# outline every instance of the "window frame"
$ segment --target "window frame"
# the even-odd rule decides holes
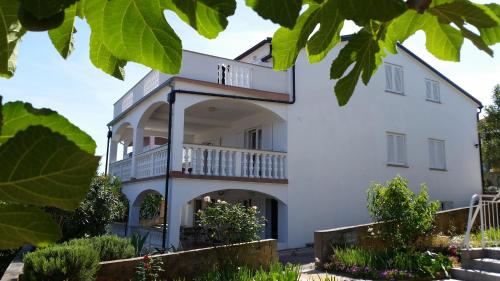
[[[404,96],[405,94],[404,71],[404,67],[401,65],[396,64],[388,62],[384,62],[385,83],[385,91],[391,93],[402,95]],[[395,78],[395,68],[399,68],[401,71],[401,91],[397,91],[396,89]],[[388,83],[387,73],[388,75],[387,67],[390,67],[391,76],[390,79],[391,88],[388,88]]]
[[[390,131],[386,131],[386,162],[387,166],[409,168],[408,163],[407,137],[407,135],[403,133],[394,132]],[[403,161],[401,162],[397,162],[400,157],[398,153],[397,144],[395,141],[398,137],[402,137],[403,139],[403,156],[402,154]],[[392,151],[394,155],[394,162],[390,162],[390,149],[391,151],[390,143],[390,139],[391,135],[393,138],[393,144]]]
[[[441,100],[441,96],[440,85],[439,81],[428,78],[426,78],[424,79],[425,87],[425,95],[426,101],[437,103],[442,103]],[[427,82],[431,83],[430,84],[430,94],[431,98],[430,99],[427,95]],[[437,99],[433,98],[435,97],[435,93],[434,88],[435,85],[437,85]]]
[[[428,138],[428,148],[429,170],[440,171],[447,171],[446,150],[446,141],[441,139],[432,138]],[[433,156],[435,157],[434,158],[440,156],[438,155],[437,155],[435,149],[434,152],[435,155],[433,155],[432,156],[431,147],[431,142],[440,143],[442,143],[442,158],[443,166],[441,167],[437,167],[437,165],[433,167],[433,160],[436,165],[437,161],[434,161],[439,159],[433,159]]]

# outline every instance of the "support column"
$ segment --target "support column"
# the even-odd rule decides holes
[[[169,193],[168,204],[168,224],[167,233],[166,248],[173,246],[177,249],[180,245],[180,231],[182,214],[182,210],[183,204],[182,200],[176,199],[176,195],[172,186],[172,181],[168,193]]]
[[[116,141],[111,140],[110,143],[109,164],[110,163],[116,162],[117,158],[117,156],[118,142]]]
[[[182,171],[183,149],[184,125],[184,111],[185,107],[181,101],[178,96],[177,98],[179,99],[173,106],[172,123],[171,157],[172,162],[170,166],[172,171]]]
[[[131,236],[133,233],[133,228],[139,226],[140,212],[140,206],[134,206],[129,200],[129,210],[128,223],[127,236]]]
[[[139,123],[134,130],[133,145],[132,163],[131,176],[132,178],[136,178],[136,158],[137,154],[142,152],[143,147],[144,143],[144,131],[140,124]]]

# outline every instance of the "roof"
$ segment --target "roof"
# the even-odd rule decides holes
[[[240,60],[247,56],[259,48],[266,44],[271,43],[272,38],[268,37],[267,38],[261,41],[252,47],[236,57],[234,60]]]
[[[398,43],[398,48],[406,53],[444,80],[452,86],[461,93],[476,103],[481,109],[483,106],[481,102],[469,93],[455,83],[443,74],[426,62],[421,58],[407,48],[402,45]],[[268,37],[255,45],[241,54],[234,59],[239,60],[247,56],[262,46],[268,43],[271,43],[272,39]],[[341,41],[348,41],[353,35],[341,35]],[[270,58],[270,55],[268,55],[262,59],[264,61]]]

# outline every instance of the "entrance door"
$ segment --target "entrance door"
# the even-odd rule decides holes
[[[278,239],[278,201],[274,199],[266,199],[266,218],[265,237],[267,238]]]
[[[246,132],[246,141],[245,141],[247,150],[248,149],[255,149],[257,150],[262,149],[262,129],[258,128],[253,128],[255,129],[251,129]]]

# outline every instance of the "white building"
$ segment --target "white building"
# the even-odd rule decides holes
[[[417,189],[422,182],[427,184],[432,198],[441,201],[446,208],[466,206],[472,194],[481,192],[481,178],[476,117],[480,102],[401,45],[397,55],[389,55],[367,87],[360,83],[349,103],[343,107],[338,106],[333,90],[336,81],[329,80],[329,67],[341,47],[336,47],[321,63],[309,64],[304,49],[300,54],[294,68],[278,72],[272,70],[271,43],[268,38],[232,60],[184,50],[181,73],[169,76],[153,70],[114,104],[114,118],[109,124],[112,130],[109,161],[110,172],[123,180],[123,190],[130,202],[129,225],[138,225],[138,210],[145,192],[156,192],[164,195],[167,181],[168,230],[167,245],[178,245],[181,226],[193,226],[193,213],[201,207],[204,196],[258,206],[268,222],[263,236],[277,238],[280,248],[302,247],[313,240],[313,230],[370,222],[366,208],[366,190],[372,181],[383,182],[399,174],[408,178],[412,187]],[[168,138],[170,138],[170,164],[168,168]],[[171,171],[166,181],[166,168]]]

